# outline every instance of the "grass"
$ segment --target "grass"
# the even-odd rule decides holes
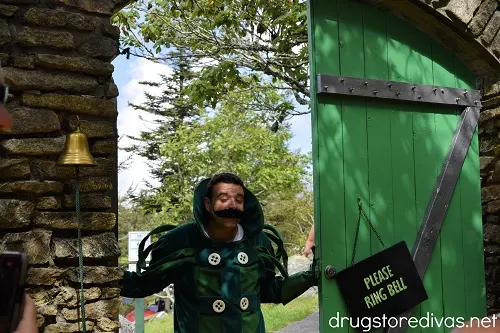
[[[308,316],[318,309],[318,301],[317,296],[310,296],[306,297],[301,297],[296,299],[284,306],[280,304],[263,304],[262,309],[266,326],[267,333],[274,332],[296,321],[298,321]],[[167,315],[169,316],[159,319],[150,321],[145,324],[145,333],[173,333],[173,315]]]

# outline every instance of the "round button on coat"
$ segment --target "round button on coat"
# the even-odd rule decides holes
[[[247,309],[249,305],[249,301],[248,298],[244,297],[240,300],[240,307],[242,310],[246,310]]]
[[[237,258],[239,263],[244,264],[248,263],[248,255],[246,253],[242,252],[239,252]]]
[[[220,300],[215,300],[213,304],[213,310],[218,313],[222,313],[225,309],[225,305],[224,301]]]
[[[219,264],[221,260],[221,256],[217,253],[213,253],[208,256],[208,258],[209,264],[215,266]]]

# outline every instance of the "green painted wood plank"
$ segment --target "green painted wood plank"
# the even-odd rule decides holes
[[[437,176],[435,162],[432,149],[432,143],[435,137],[434,114],[429,106],[402,103],[397,107],[398,113],[393,117],[394,123],[394,148],[402,157],[394,165],[395,203],[394,201],[395,215],[399,217],[395,226],[395,233],[399,239],[408,240],[407,245],[411,251]],[[401,81],[428,84],[432,82],[432,65],[429,38],[401,18],[393,17],[388,25],[392,27],[388,30],[390,69],[390,79]],[[424,316],[429,309],[425,303],[418,306],[412,311],[411,315],[417,317]],[[424,329],[417,327],[406,329],[410,332],[419,332]],[[441,291],[430,288],[431,293]],[[398,140],[396,135],[400,135],[402,140]],[[404,131],[411,128],[411,131]]]
[[[344,151],[342,143],[343,123],[341,107],[333,100],[325,98],[318,101],[317,133],[318,137],[318,171],[321,181],[318,192],[320,196],[319,219],[321,244],[329,244],[320,247],[320,254],[322,261],[322,273],[328,264],[339,270],[345,268],[347,259],[346,248],[346,236],[344,200],[344,194],[343,159]],[[347,310],[341,294],[334,279],[328,280],[322,275],[320,298],[322,312],[321,327],[328,327],[328,319],[339,313],[340,316],[347,316]]]
[[[393,175],[394,218],[395,222],[394,229],[396,240],[405,240],[410,250],[411,250],[417,234],[418,226],[416,215],[415,198],[415,172],[413,138],[413,112],[417,113],[422,111],[422,105],[409,105],[405,103],[393,103],[392,125]],[[414,72],[408,72],[408,68],[412,68],[418,64],[412,55],[412,51],[405,41],[411,29],[405,21],[390,14],[387,25],[392,28],[387,30],[388,38],[389,79],[397,81],[412,81]]]
[[[342,99],[343,123],[344,167],[345,193],[346,250],[348,255],[346,264],[350,266],[359,212],[357,198],[361,198],[363,204],[367,208],[369,203],[368,190],[368,174],[366,114],[365,100],[361,99]],[[340,56],[340,67],[341,75],[360,77],[365,75],[364,68],[362,10],[362,5],[350,1],[342,0],[339,4],[339,34]],[[370,237],[369,228],[366,223],[360,223],[355,262],[360,261],[370,255]]]
[[[435,134],[435,119],[433,111],[429,109],[427,113],[422,111],[413,114],[414,150],[415,172],[415,196],[417,219],[418,226],[420,227],[427,206],[437,179],[437,169],[434,143],[437,138]],[[420,315],[425,316],[429,313],[436,311],[438,317],[442,312],[442,295],[440,267],[437,267],[439,269],[436,273],[436,262],[440,263],[440,252],[439,241],[434,250],[433,255],[424,276],[423,283],[429,298],[420,305]]]
[[[313,155],[315,206],[315,238],[319,248],[323,272],[327,264],[339,269],[344,269],[346,261],[344,207],[343,151],[342,138],[342,112],[339,99],[325,98],[313,98],[312,111]],[[315,78],[317,73],[325,73],[335,75],[340,75],[338,40],[337,2],[333,0],[309,0],[308,4],[309,26],[309,37],[311,42],[309,46],[309,53],[311,65],[311,96],[315,96]],[[326,332],[329,328],[329,319],[337,314],[341,316],[347,316],[347,310],[337,285],[334,280],[328,280],[321,273],[319,303],[320,309],[320,330]],[[348,332],[347,328],[338,331]],[[329,246],[320,246],[327,243]]]
[[[364,99],[342,99],[343,125],[344,167],[344,178],[346,238],[347,265],[351,264],[354,243],[359,213],[357,200],[359,197],[366,208],[369,204],[368,175],[367,135],[366,122],[366,108]],[[341,75],[359,77],[365,76],[364,67],[362,9],[360,4],[347,0],[339,0],[339,25],[340,69]],[[370,236],[368,224],[360,223],[355,262],[359,261],[370,256]],[[355,332],[355,329],[349,327],[349,332]]]
[[[368,153],[370,200],[370,207],[366,207],[368,215],[386,246],[394,244],[393,195],[393,177],[392,166],[391,117],[393,112],[389,103],[385,102],[368,100],[366,103],[367,107]],[[364,5],[363,10],[364,40],[365,68],[365,76],[368,78],[384,80],[388,80],[387,28],[385,14],[374,7]],[[371,232],[371,249],[372,255],[384,249],[375,234]]]
[[[425,113],[423,108],[421,114],[414,114],[414,132],[420,131],[420,137],[415,136],[414,143],[414,147],[416,175],[416,188],[417,218],[420,226],[424,214],[427,207],[438,176],[442,166],[442,161],[437,161],[437,154],[436,143],[441,140],[436,130],[436,121],[434,111],[432,107],[428,107]],[[435,317],[439,318],[443,317],[442,274],[441,258],[440,235],[438,239],[433,251],[431,258],[424,277],[424,286],[430,298],[421,304],[421,316],[433,315]],[[414,67],[415,72],[424,67],[428,70],[428,74],[432,74],[432,50],[430,49],[432,45],[432,41],[428,36],[416,34],[412,35],[415,41],[408,46],[413,47],[415,55],[419,60],[420,64]],[[415,75],[425,84],[433,84],[433,76]],[[444,332],[444,327],[432,327],[424,329],[427,332]],[[415,116],[422,119],[420,121],[415,121]]]
[[[461,207],[460,178],[457,183],[445,216],[440,234],[443,299],[444,316],[449,317],[454,317],[465,316],[464,276],[462,240]],[[460,117],[456,112],[460,112],[460,108],[453,108],[440,106],[435,108],[436,132],[440,140],[436,142],[438,163],[442,165],[450,148],[450,145]],[[454,87],[456,86],[454,63],[454,56],[452,52],[437,42],[433,40],[433,72],[435,85]]]
[[[460,175],[462,219],[463,236],[462,240],[463,244],[463,266],[466,273],[464,286],[464,290],[466,310],[466,318],[486,316],[485,277],[483,251],[483,231],[482,222],[479,157],[478,138],[478,133],[476,128]],[[459,59],[455,55],[455,69],[456,83],[459,88],[475,89],[476,87],[474,76]]]

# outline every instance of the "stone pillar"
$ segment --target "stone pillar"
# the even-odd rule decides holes
[[[119,29],[110,24],[110,17],[123,0],[2,0],[0,6],[0,59],[7,82],[11,88],[8,107],[14,118],[14,125],[11,130],[0,135],[0,250],[22,251],[27,253],[30,265],[27,281],[29,292],[34,299],[38,309],[38,326],[42,332],[81,332],[78,290],[77,223],[74,205],[74,169],[54,165],[62,152],[66,135],[75,128],[77,115],[81,120],[81,130],[88,135],[91,151],[99,166],[81,170],[81,203],[83,223],[83,240],[88,330],[98,332],[116,332],[118,328],[119,291],[116,287],[116,280],[122,276],[116,262],[120,252],[116,238],[117,210],[117,87],[112,80],[113,66],[110,62],[117,56]]]
[[[488,313],[492,314],[500,312],[500,158],[500,140],[498,135],[500,128],[500,81],[490,79],[485,81],[483,109],[480,115],[479,124],[480,152],[480,166],[482,182],[483,223],[484,241],[485,268],[486,272],[486,287],[487,305]]]

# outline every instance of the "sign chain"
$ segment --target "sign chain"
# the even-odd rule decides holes
[[[365,221],[369,224],[371,230],[372,230],[383,247],[385,249],[386,247],[382,240],[380,236],[377,232],[375,228],[370,220],[364,211],[362,207],[361,198],[358,197],[358,215],[357,226],[354,243],[352,256],[351,265],[351,267],[354,263],[359,233],[360,223],[361,217],[363,217]]]

